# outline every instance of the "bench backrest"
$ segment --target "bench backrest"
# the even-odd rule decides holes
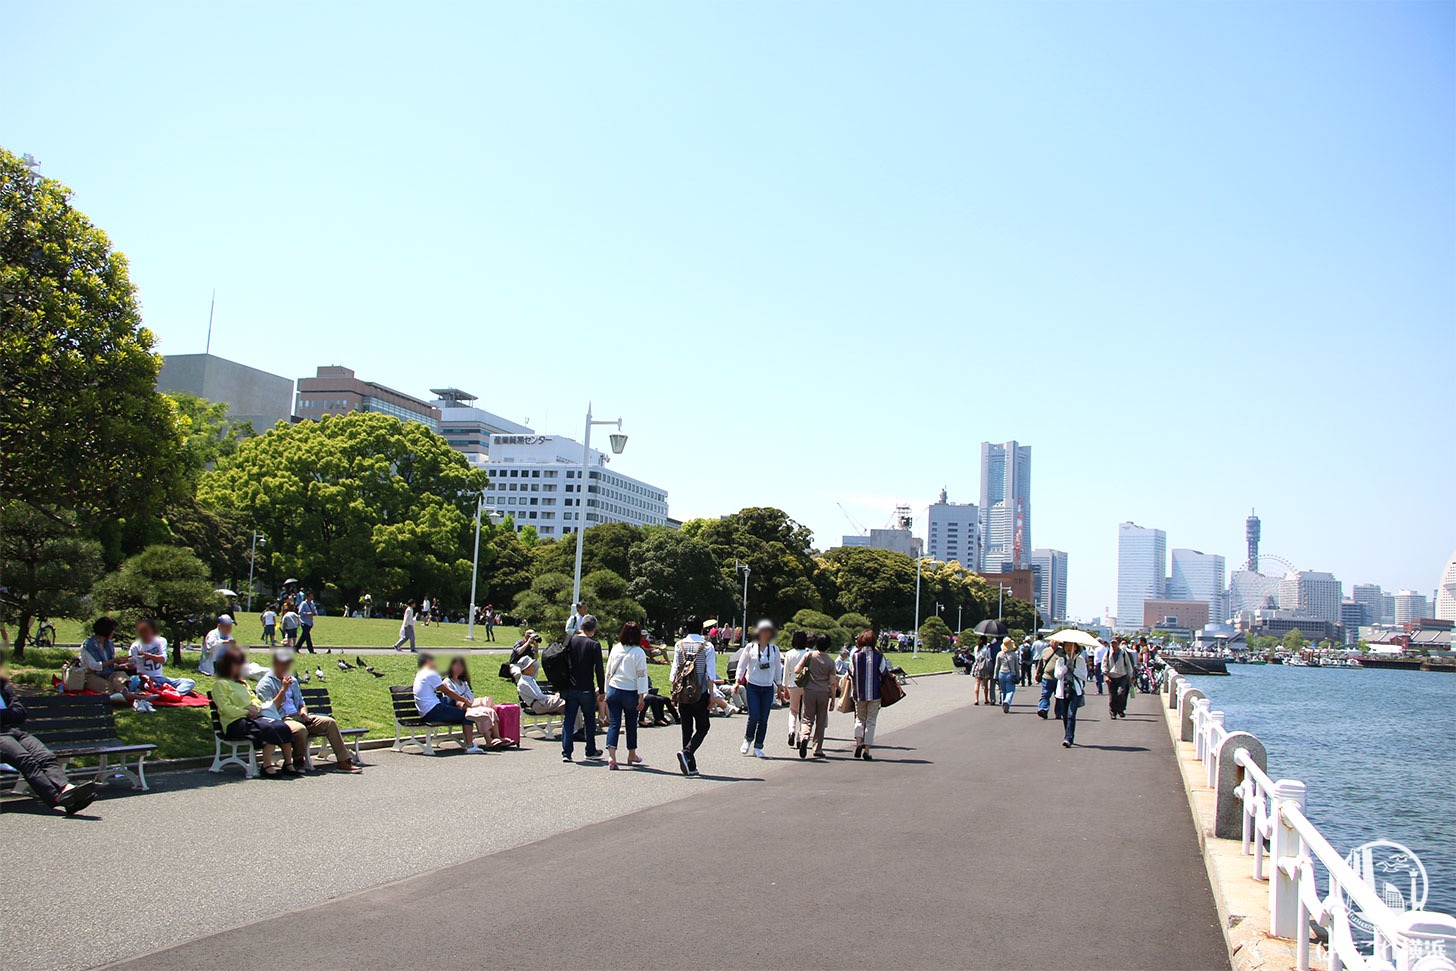
[[[22,728],[49,746],[74,746],[119,740],[111,704],[108,697],[96,695],[45,695],[22,699],[28,716]]]
[[[328,687],[301,687],[301,693],[304,704],[311,715],[328,716],[333,715]]]
[[[207,694],[209,706],[212,729],[217,737],[222,738],[224,734],[223,727],[220,721],[219,712],[210,690]]]
[[[422,722],[413,695],[413,685],[409,686],[389,686],[396,721],[405,724]]]

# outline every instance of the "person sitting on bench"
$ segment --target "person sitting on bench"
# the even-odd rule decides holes
[[[420,652],[418,660],[419,669],[413,683],[413,694],[416,706],[422,720],[429,725],[461,725],[463,741],[469,754],[482,754],[487,751],[474,743],[474,721],[466,715],[471,700],[448,687],[436,669],[434,657],[430,652]]]
[[[308,713],[299,683],[292,675],[291,667],[294,660],[292,648],[280,647],[273,652],[273,669],[260,679],[255,693],[263,702],[263,715],[283,721],[291,732],[293,740],[293,765],[301,771],[307,771],[308,738],[322,736],[327,738],[335,756],[334,768],[338,771],[350,773],[363,771],[352,760],[336,721],[332,717]]]
[[[223,738],[232,741],[249,740],[261,749],[260,758],[263,775],[274,778],[280,774],[298,775],[299,771],[293,763],[293,733],[283,720],[263,715],[263,705],[243,677],[244,653],[239,647],[229,647],[213,661],[216,678],[211,694],[223,729]],[[282,770],[273,764],[274,748],[282,748]]]
[[[473,692],[465,656],[456,656],[450,661],[444,682],[445,686],[467,700],[465,707],[467,717],[473,721],[483,737],[486,747],[507,747],[511,744],[500,735],[497,716],[489,697],[477,699]]]
[[[89,806],[96,796],[97,785],[91,780],[76,786],[70,783],[54,754],[40,741],[20,728],[27,716],[25,708],[11,685],[4,668],[4,658],[0,655],[0,760],[13,767],[22,777],[39,799],[49,807],[61,809],[68,815],[74,815]]]
[[[541,715],[559,714],[565,710],[565,700],[558,694],[546,695],[537,682],[535,676],[539,668],[539,662],[533,657],[524,657],[512,669],[512,673],[515,678],[519,701],[523,710],[530,714]]]

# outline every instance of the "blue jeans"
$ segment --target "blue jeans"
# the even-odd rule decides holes
[[[1004,704],[1010,704],[1013,700],[1017,685],[1017,680],[1016,676],[1009,673],[1003,673],[998,675],[998,680],[1001,693],[1001,699]]]
[[[775,689],[773,685],[757,685],[750,683],[744,685],[748,703],[748,719],[745,732],[745,740],[751,742],[754,748],[763,748],[766,736],[768,716],[772,706]]]
[[[1056,683],[1054,678],[1044,678],[1041,683],[1041,692],[1038,703],[1038,710],[1044,712],[1049,711]]]
[[[1077,711],[1081,706],[1083,698],[1074,694],[1058,704],[1062,708],[1065,727],[1064,740],[1070,743],[1075,742],[1076,719]]]
[[[563,728],[561,733],[563,754],[568,757],[573,754],[573,742],[574,728],[578,712],[582,714],[586,753],[590,756],[597,754],[595,738],[596,726],[596,696],[592,690],[570,690],[561,692],[561,696],[565,702]]]
[[[606,748],[613,750],[617,749],[621,723],[625,715],[626,723],[626,738],[628,751],[635,751],[637,747],[638,721],[637,707],[640,694],[636,691],[608,687],[606,694],[606,702],[609,714],[609,726],[607,731]]]

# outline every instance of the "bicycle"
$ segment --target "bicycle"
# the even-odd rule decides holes
[[[56,642],[56,628],[46,618],[41,618],[37,627],[35,635],[32,641],[32,645],[39,648],[54,647]]]

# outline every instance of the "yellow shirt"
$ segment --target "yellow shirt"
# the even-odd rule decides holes
[[[213,700],[218,709],[220,722],[225,729],[235,721],[246,716],[250,706],[262,707],[249,685],[244,683],[227,679],[218,679],[213,686],[212,693]]]

